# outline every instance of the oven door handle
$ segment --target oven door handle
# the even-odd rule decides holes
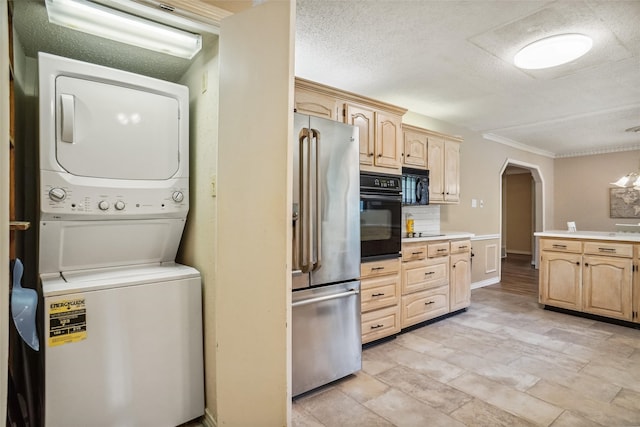
[[[388,195],[384,194],[365,194],[361,193],[360,196],[361,199],[370,200],[393,201],[402,202],[402,198],[401,194]]]

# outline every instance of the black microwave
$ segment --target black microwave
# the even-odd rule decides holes
[[[402,205],[429,205],[429,171],[425,170],[410,168],[402,168]]]

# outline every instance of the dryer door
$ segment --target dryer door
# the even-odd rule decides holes
[[[179,126],[180,114],[178,101],[171,97],[136,89],[65,76],[57,76],[56,81],[56,155],[59,165],[73,175],[103,178],[159,180],[171,178],[179,169]]]

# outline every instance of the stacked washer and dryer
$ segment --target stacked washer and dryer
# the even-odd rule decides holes
[[[174,263],[189,208],[189,101],[187,88],[173,83],[56,56],[39,53],[40,140],[39,155],[39,269],[42,310],[39,325],[44,367],[43,422],[46,427],[101,426],[175,426],[204,414],[201,282],[198,270]]]

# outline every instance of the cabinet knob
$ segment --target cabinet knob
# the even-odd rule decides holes
[[[367,156],[371,157],[375,154],[372,152],[367,154],[369,155]]]
[[[382,154],[378,154],[378,157],[381,158],[382,156]]]

